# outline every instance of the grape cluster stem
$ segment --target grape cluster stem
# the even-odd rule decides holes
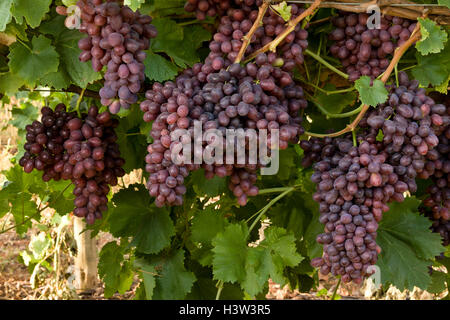
[[[243,58],[248,47],[254,34],[259,27],[263,24],[262,22],[265,15],[270,4],[270,1],[265,0],[259,9],[258,16],[249,32],[244,36],[243,40],[243,44],[235,61],[235,63],[240,63]]]
[[[272,41],[253,53],[249,57],[246,61],[247,62],[253,59],[261,53],[266,53],[264,52],[270,51],[274,52],[279,44],[292,32],[294,31],[296,26],[304,19],[312,14],[318,8],[322,1],[323,0],[315,0],[313,4],[301,14],[297,18],[290,20],[288,24],[286,29],[278,36]]]

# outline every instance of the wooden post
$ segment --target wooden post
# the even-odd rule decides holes
[[[78,294],[88,293],[92,293],[95,289],[97,281],[97,274],[98,254],[95,237],[91,239],[91,232],[90,230],[80,233],[86,228],[86,224],[83,219],[74,217],[74,235],[77,246],[77,253],[75,261],[75,287]]]

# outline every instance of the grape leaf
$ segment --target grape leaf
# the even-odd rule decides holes
[[[32,194],[27,192],[23,192],[16,194],[10,199],[11,205],[11,212],[14,218],[16,228],[15,229],[17,233],[22,235],[26,233],[28,229],[32,227],[31,218],[33,216],[38,220],[40,215],[36,215],[37,211],[36,203],[32,199]]]
[[[364,76],[359,79],[355,81],[355,86],[359,93],[361,102],[367,105],[375,107],[379,104],[383,103],[387,100],[388,96],[388,92],[383,82],[379,80],[374,80],[371,86],[371,80],[368,76]]]
[[[155,17],[163,17],[173,15],[185,15],[187,12],[183,9],[186,2],[185,0],[166,0],[164,1],[150,1],[150,3],[146,4],[151,15]]]
[[[153,292],[156,285],[155,275],[157,274],[155,269],[154,266],[150,265],[146,260],[142,259],[138,259],[136,260],[135,261],[135,265],[141,273],[141,277],[142,277],[145,290],[146,299],[151,300],[153,296]]]
[[[163,82],[169,80],[173,80],[178,73],[178,67],[160,55],[149,52],[147,52],[147,56],[144,62],[145,68],[145,73],[148,78],[155,81],[159,82]]]
[[[432,273],[431,278],[431,282],[427,289],[428,292],[436,294],[439,294],[446,290],[446,282],[450,282],[449,279],[450,281],[449,275],[443,272],[435,270],[433,270]]]
[[[441,5],[445,6],[450,9],[450,0],[438,0],[438,3]]]
[[[281,285],[285,283],[283,272],[286,266],[294,267],[300,263],[304,258],[299,255],[296,251],[295,242],[295,238],[292,234],[288,234],[285,229],[277,227],[270,227],[264,231],[265,238],[256,248],[248,248],[248,252],[246,262],[246,271],[247,275],[245,280],[242,285],[246,292],[252,296],[256,295],[262,291],[269,277],[275,282]]]
[[[43,76],[39,81],[40,85],[45,86],[51,87],[58,90],[64,89],[70,86],[71,82],[70,78],[62,66],[60,65],[57,72],[53,72]]]
[[[13,95],[17,93],[18,89],[24,85],[25,84],[25,80],[24,80],[16,74],[14,74],[10,72],[7,73],[1,74],[0,75],[0,92],[2,92],[8,95]]]
[[[29,102],[24,103],[17,106],[12,109],[12,117],[9,123],[18,129],[19,136],[24,136],[26,133],[25,126],[37,119],[39,111],[34,105]]]
[[[195,275],[191,272],[186,270],[184,263],[184,250],[177,250],[169,256],[156,257],[150,261],[150,263],[158,273],[156,280],[156,284],[153,295],[153,299],[158,300],[177,300],[184,299],[186,295],[190,292],[193,285],[196,279]]]
[[[49,73],[58,71],[59,60],[59,56],[55,49],[51,44],[51,40],[42,35],[33,38],[30,47],[26,47],[24,44],[17,42],[11,45],[8,57],[10,59],[9,64],[11,72],[16,74],[26,81],[26,83],[32,85],[36,80]]]
[[[131,287],[130,278],[131,269],[129,264],[125,263],[124,259],[124,255],[127,251],[128,243],[125,241],[119,245],[114,241],[105,244],[99,254],[98,272],[105,285],[105,291],[104,293],[106,298],[111,297],[116,292],[120,290],[121,294]],[[129,284],[128,288],[125,287]]]
[[[198,196],[207,196],[211,197],[219,195],[226,192],[227,188],[226,179],[216,176],[209,180],[205,178],[204,171],[203,169],[195,171],[191,174],[190,185],[192,184],[194,190]]]
[[[427,55],[431,53],[438,53],[444,49],[444,45],[447,41],[448,36],[445,30],[441,29],[435,22],[429,19],[417,18],[420,24],[420,28],[422,36],[421,41],[417,42],[416,47],[419,52],[423,55]]]
[[[161,19],[156,19],[152,22],[158,29],[158,35],[152,42],[151,48],[153,52],[160,53],[165,53],[173,59],[178,67],[185,68],[194,64],[200,60],[196,50],[198,49],[203,42],[209,40],[211,36],[210,32],[199,26],[189,26],[183,29],[172,20],[167,18],[163,18]]]
[[[197,277],[197,281],[195,282],[191,292],[187,295],[186,300],[215,300],[217,293],[217,282],[208,277],[204,277],[200,278]],[[244,298],[243,293],[239,285],[235,284],[225,283],[221,292],[220,300],[241,300]]]
[[[219,234],[212,240],[214,257],[213,258],[213,269],[214,279],[221,280],[225,282],[241,282],[245,280],[246,274],[245,265],[246,261],[247,247],[246,238],[248,231],[247,226],[243,224],[230,224],[223,233]]]
[[[418,63],[416,67],[412,69],[412,73],[415,79],[417,79],[421,85],[427,87],[431,84],[431,85],[436,86],[441,85],[450,75],[450,42],[447,43],[444,50],[439,53],[423,56],[418,53],[416,54],[416,58]]]
[[[119,125],[116,129],[116,133],[118,137],[117,143],[119,144],[121,155],[125,160],[124,170],[128,173],[137,168],[141,168],[145,166],[145,157],[147,153],[147,136],[141,133],[141,127],[147,125],[143,120],[140,109],[137,105],[133,105],[128,111],[128,113],[126,117],[121,118]]]
[[[420,201],[414,198],[407,198],[403,204],[395,203],[391,204],[389,212],[384,216],[379,228],[377,242],[382,249],[377,265],[380,267],[382,283],[390,282],[401,290],[407,289],[412,290],[414,285],[425,290],[431,281],[427,266],[431,265],[431,260],[445,250],[441,244],[440,235],[432,233],[429,229],[432,223],[425,217],[419,215],[418,208]]]
[[[0,32],[1,32],[5,31],[6,27],[6,26],[11,20],[11,12],[10,10],[13,0],[2,0],[2,1],[0,4]]]
[[[288,6],[287,2],[284,1],[284,2],[277,4],[275,4],[271,5],[271,8],[275,10],[283,19],[283,20],[287,22],[288,21],[291,19],[291,6]]]
[[[37,236],[33,237],[30,241],[28,248],[31,252],[33,255],[34,259],[39,260],[43,259],[47,249],[52,245],[52,240],[49,234],[47,234],[44,232],[40,232]]]
[[[90,63],[86,63],[80,62],[78,57],[81,52],[78,46],[78,42],[84,35],[76,30],[70,30],[63,27],[64,23],[56,30],[62,30],[57,37],[55,45],[56,49],[60,56],[62,69],[65,70],[72,81],[72,83],[84,89],[88,85],[101,78],[101,73],[94,71]]]
[[[192,226],[191,231],[192,233],[191,238],[193,241],[208,244],[210,244],[212,240],[218,233],[223,232],[225,228],[228,224],[228,222],[223,216],[223,212],[216,210],[211,206],[206,209],[196,213],[192,221]]]
[[[52,0],[14,0],[13,10],[12,11],[14,16],[19,23],[22,19],[23,16],[28,24],[33,28],[39,26],[46,13],[49,11],[50,3],[51,5]]]
[[[173,223],[166,209],[158,209],[152,202],[152,198],[148,196],[148,191],[142,185],[133,185],[126,189],[123,189],[114,196],[112,200],[115,206],[111,210],[109,218],[110,230],[114,236],[119,237],[133,236],[132,245],[136,246],[139,252],[150,254],[157,253],[170,244],[170,241],[175,232]]]
[[[124,0],[124,5],[128,6],[129,7],[134,11],[135,11],[140,8],[143,3],[145,3],[145,0]]]

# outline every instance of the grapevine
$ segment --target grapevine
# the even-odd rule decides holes
[[[114,239],[99,252],[98,271],[105,297],[132,292],[135,299],[263,299],[271,282],[318,294],[318,280],[338,283],[326,297],[336,299],[349,284],[365,289],[371,277],[386,290],[392,285],[403,291],[417,287],[443,299],[449,288],[450,201],[449,176],[450,103],[448,98],[450,74],[450,9],[444,1],[372,1],[359,4],[355,1],[209,0],[163,1],[135,0],[84,0],[38,1],[28,8],[23,1],[8,0],[0,6],[6,12],[0,24],[0,102],[17,133],[16,146],[7,150],[9,169],[0,172],[0,235],[13,229],[22,235],[38,223],[43,231],[64,220],[82,222],[95,237],[108,232]],[[34,280],[48,263],[48,254],[24,256]],[[43,227],[50,211],[51,226]],[[59,268],[53,268],[61,279]]]

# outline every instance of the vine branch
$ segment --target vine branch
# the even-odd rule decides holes
[[[263,19],[269,7],[271,1],[265,0],[259,9],[257,18],[254,23],[252,27],[249,31],[244,37],[242,46],[235,60],[235,63],[240,63],[243,58],[248,47],[254,34],[256,31],[262,24]]]
[[[267,44],[252,54],[250,56],[246,61],[250,61],[260,54],[269,51],[275,51],[278,45],[293,31],[294,31],[296,26],[305,18],[311,15],[314,11],[321,4],[322,0],[315,0],[313,4],[301,14],[296,18],[289,21],[287,25],[287,28],[272,41]]]
[[[420,26],[418,23],[409,39],[401,46],[397,48],[391,61],[388,67],[384,73],[381,79],[382,83],[386,83],[401,58],[404,54],[416,41],[420,40],[421,36],[420,30]],[[366,113],[371,107],[367,105],[363,105],[362,109],[355,120],[344,129],[338,132],[330,134],[318,134],[307,132],[305,134],[310,136],[322,138],[327,137],[337,137],[342,135],[346,133],[354,131]]]

